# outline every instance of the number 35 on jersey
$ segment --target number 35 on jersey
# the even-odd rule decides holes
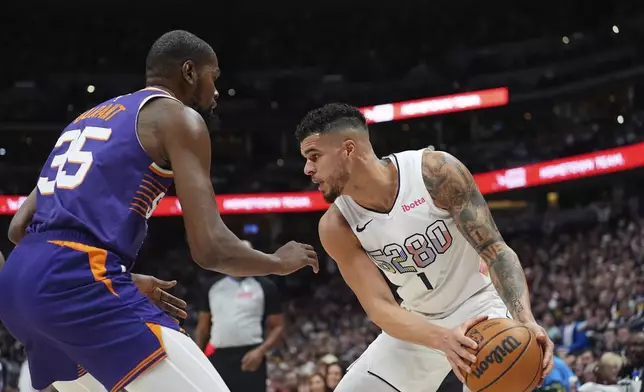
[[[92,152],[83,150],[88,139],[97,140],[104,142],[108,141],[112,133],[110,128],[87,126],[83,130],[77,129],[64,131],[55,144],[55,148],[59,148],[68,143],[68,147],[66,151],[53,157],[50,167],[56,171],[52,181],[47,177],[40,177],[37,184],[37,188],[42,195],[49,195],[54,193],[55,189],[73,189],[82,184],[93,163],[93,156]],[[67,164],[73,164],[80,165],[74,174],[69,174],[66,168]]]

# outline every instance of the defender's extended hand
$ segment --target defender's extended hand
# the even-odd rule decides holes
[[[186,302],[164,291],[173,287],[177,284],[177,280],[169,281],[164,281],[152,276],[137,274],[131,274],[132,279],[138,289],[154,303],[173,317],[177,317],[183,319],[187,319],[187,314],[185,310],[188,307]]]
[[[319,269],[318,262],[318,258],[317,254],[312,246],[307,244],[302,244],[294,241],[290,241],[277,250],[274,254],[280,259],[280,268],[279,275],[287,275],[300,269],[306,266],[311,266],[316,274]]]

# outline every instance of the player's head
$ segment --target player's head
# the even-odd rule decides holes
[[[147,56],[146,63],[146,80],[148,85],[160,85],[170,88],[177,98],[187,105],[192,107],[206,118],[211,114],[216,105],[216,100],[219,94],[215,86],[215,80],[219,77],[220,73],[217,56],[211,46],[195,35],[183,30],[176,30],[164,34],[154,42]]]
[[[311,177],[314,183],[319,184],[319,188],[327,202],[332,202],[343,193],[350,179],[353,167],[364,152],[373,152],[370,144],[366,119],[359,109],[349,105],[337,103],[332,103],[311,111],[307,114],[298,126],[295,134],[300,144],[301,153],[306,159],[304,170],[305,174]]]

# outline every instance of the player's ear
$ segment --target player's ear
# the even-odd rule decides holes
[[[355,141],[348,139],[350,140],[345,140],[343,143],[344,148],[344,152],[348,158],[350,156],[356,151],[356,146]]]
[[[182,76],[187,83],[193,86],[196,82],[197,73],[196,72],[196,68],[194,62],[190,60],[188,60],[183,63],[182,68]]]

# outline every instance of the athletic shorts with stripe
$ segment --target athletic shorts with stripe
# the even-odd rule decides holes
[[[161,326],[179,331],[178,324],[140,292],[118,256],[101,248],[88,237],[73,231],[30,234],[12,252],[0,274],[0,319],[7,328],[26,348],[33,388],[42,389],[55,382],[76,380],[88,372],[109,391],[117,391],[167,357],[161,334]]]
[[[335,392],[367,391],[372,392],[468,392],[468,390],[454,375],[444,353],[428,348],[397,339],[383,332],[371,344],[356,362],[352,365],[335,390]],[[492,318],[510,318],[507,308],[491,285],[469,299],[451,314],[439,319],[426,317],[429,322],[451,329],[479,315],[486,315]]]

